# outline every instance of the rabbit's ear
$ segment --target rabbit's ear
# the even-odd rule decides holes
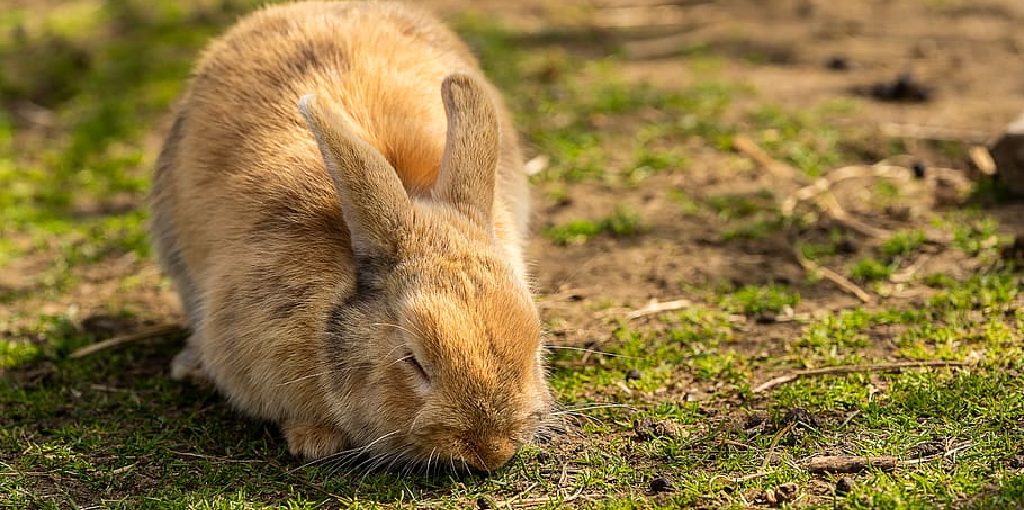
[[[299,100],[299,108],[316,140],[339,195],[344,218],[351,235],[352,248],[357,261],[398,255],[398,243],[410,220],[411,202],[397,173],[380,152],[352,132],[347,125],[347,120],[338,113],[322,105],[310,93]]]
[[[464,74],[454,74],[446,77],[442,84],[442,96],[447,115],[447,139],[438,179],[433,189],[434,197],[451,204],[488,231],[492,230],[492,210],[494,198],[495,175],[499,156],[499,132],[494,103],[480,82]]]

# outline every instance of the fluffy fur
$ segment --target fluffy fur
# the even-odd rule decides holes
[[[501,466],[533,435],[551,404],[541,362],[540,322],[529,292],[521,253],[527,226],[528,194],[517,142],[506,109],[463,43],[431,16],[400,3],[308,2],[266,8],[245,18],[206,50],[196,67],[158,162],[152,196],[152,233],[162,264],[175,283],[193,333],[172,364],[172,376],[213,382],[241,411],[279,423],[292,453],[314,459],[350,449],[410,463],[464,463],[487,471]]]

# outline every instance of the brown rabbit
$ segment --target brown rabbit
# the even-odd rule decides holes
[[[172,364],[172,376],[213,382],[241,411],[279,423],[292,453],[314,459],[345,451],[364,453],[383,461],[466,466],[490,471],[504,464],[537,430],[552,404],[543,368],[539,318],[529,290],[521,254],[527,227],[528,191],[514,130],[495,88],[486,81],[466,46],[430,15],[400,3],[308,2],[266,8],[244,19],[207,49],[196,67],[158,161],[152,197],[152,234],[163,266],[175,282],[193,334]]]

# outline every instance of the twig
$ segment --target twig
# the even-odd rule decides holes
[[[838,455],[834,456],[818,456],[808,459],[804,465],[805,469],[812,473],[854,473],[871,468],[875,468],[884,471],[891,471],[899,465],[900,459],[895,456],[879,456],[875,457]]]
[[[524,496],[537,487],[538,483],[534,483],[514,497],[510,499],[506,500],[496,506],[499,508],[503,507],[508,508],[513,508],[513,504],[517,501],[522,499]]]
[[[780,211],[784,217],[791,217],[796,207],[799,203],[811,200],[828,191],[838,183],[855,178],[869,178],[867,177],[898,179],[909,179],[910,172],[906,167],[884,164],[876,165],[856,165],[841,167],[831,171],[825,176],[818,179],[813,183],[798,190],[784,201],[780,207]]]
[[[762,393],[780,385],[791,382],[803,377],[811,376],[858,373],[897,372],[909,368],[950,367],[958,367],[969,365],[963,362],[943,361],[921,361],[919,362],[903,362],[869,365],[847,365],[801,370],[775,377],[759,385],[752,390],[755,393]]]
[[[969,441],[961,445],[940,454],[902,461],[898,456],[879,456],[875,457],[847,455],[831,455],[815,456],[806,460],[803,468],[812,473],[854,473],[873,468],[885,471],[890,471],[902,466],[912,466],[950,457],[974,445]]]
[[[919,270],[931,257],[926,254],[921,256],[913,263],[897,273],[890,275],[889,281],[893,283],[906,283],[911,281]]]
[[[821,206],[833,219],[839,223],[868,237],[881,238],[887,238],[893,233],[889,230],[873,226],[862,221],[852,216],[841,206],[832,193],[826,192],[821,195],[818,202]]]
[[[759,478],[768,474],[768,471],[756,471],[758,472],[751,473],[744,475],[736,477],[727,478],[727,480],[733,483],[741,483]]]
[[[780,162],[772,157],[752,140],[745,136],[739,135],[733,138],[733,145],[737,151],[751,159],[761,167],[772,173],[775,177],[789,181],[799,181],[801,174],[798,170],[787,164]]]
[[[557,502],[561,505],[580,499],[585,500],[590,500],[603,499],[609,497],[606,495],[582,495],[582,486],[577,492],[564,498],[554,497],[543,497],[522,499],[514,504],[514,508],[531,508]]]
[[[811,184],[799,189],[781,203],[780,210],[783,217],[787,219],[791,218],[800,203],[815,200],[821,209],[836,221],[853,230],[857,231],[866,236],[880,238],[889,236],[891,231],[870,225],[852,216],[844,209],[830,192],[836,184],[851,179],[872,177],[877,178],[908,179],[911,171],[904,167],[888,164],[880,163],[872,166],[856,165],[841,167],[831,171]]]
[[[117,336],[77,349],[70,354],[70,358],[80,358],[100,351],[127,343],[179,333],[184,330],[183,326],[176,324],[172,325],[166,324],[146,328],[131,334]]]
[[[972,163],[977,169],[981,173],[988,176],[992,176],[996,174],[997,170],[996,165],[991,155],[986,147],[982,146],[973,146],[969,149],[968,154]]]
[[[795,426],[797,422],[791,422],[776,433],[773,437],[768,450],[765,455],[764,458],[761,471],[767,471],[769,465],[774,454],[774,451],[783,437],[791,431]]]
[[[171,450],[165,450],[175,455],[199,458],[206,460],[222,463],[252,464],[266,462],[259,460],[252,460],[234,459],[218,456]]]
[[[865,303],[873,303],[874,297],[840,274],[826,267],[820,265],[803,256],[797,247],[795,254],[799,263],[807,272],[818,273],[823,277],[831,281],[844,290],[852,294]]]
[[[638,318],[663,312],[677,310],[693,306],[693,302],[686,299],[675,300],[662,302],[654,301],[653,300],[642,308],[631,312],[627,316],[627,320],[634,320]]]

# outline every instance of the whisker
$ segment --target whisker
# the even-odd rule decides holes
[[[617,408],[632,408],[632,406],[625,404],[612,404],[600,404],[588,405],[571,408],[564,408],[550,413],[551,416],[557,416],[568,413],[600,409]]]
[[[592,349],[578,347],[568,346],[546,345],[545,348],[550,349],[556,349],[577,351],[609,357],[628,359],[640,359],[642,357],[611,353]]]
[[[292,472],[302,469],[311,465],[323,462],[343,460],[352,458],[359,455],[383,440],[400,432],[400,430],[396,430],[390,433],[382,435],[373,441],[363,446],[335,453],[303,464],[291,471]]]

